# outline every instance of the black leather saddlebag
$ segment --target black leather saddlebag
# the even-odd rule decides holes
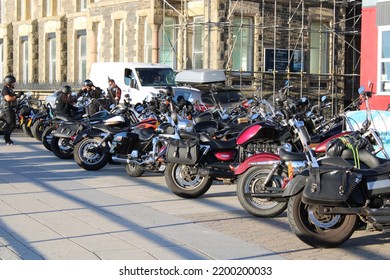
[[[302,201],[307,205],[315,204],[327,206],[339,206],[346,202],[349,196],[361,179],[361,175],[350,171],[350,168],[331,166],[321,166],[317,168],[310,168],[309,172],[309,176],[304,187]]]
[[[199,155],[199,141],[196,139],[169,139],[167,145],[167,151],[166,158],[167,162],[176,163],[182,164],[193,165],[198,161]]]

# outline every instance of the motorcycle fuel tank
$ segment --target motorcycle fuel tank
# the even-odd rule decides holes
[[[104,124],[107,125],[116,125],[120,124],[125,123],[125,120],[123,116],[116,116],[112,117],[104,121]]]
[[[251,141],[256,139],[269,140],[274,140],[277,136],[277,132],[275,126],[271,124],[267,123],[256,123],[245,128],[238,136],[236,141],[237,145],[243,145]]]

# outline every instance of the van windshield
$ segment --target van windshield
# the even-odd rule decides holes
[[[170,86],[174,86],[176,85],[175,80],[175,73],[172,69],[168,68],[136,68],[136,70],[142,86],[153,86],[153,87],[157,86],[161,87]]]

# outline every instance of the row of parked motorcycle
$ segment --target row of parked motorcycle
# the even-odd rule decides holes
[[[89,106],[99,104],[97,99],[80,98],[78,106],[81,110],[72,116],[55,115],[49,104],[24,115],[25,133],[37,139],[56,156],[62,159],[73,159],[83,169],[93,171],[101,169],[109,163],[123,163],[128,176],[141,177],[145,171],[163,173],[166,184],[173,193],[184,198],[197,198],[205,194],[216,181],[236,184],[239,202],[248,213],[261,218],[270,218],[278,216],[286,210],[291,229],[302,241],[314,247],[335,247],[347,241],[355,230],[363,228],[382,231],[390,227],[390,163],[378,132],[373,128],[369,102],[372,92],[372,86],[367,92],[362,86],[359,90],[359,97],[341,112],[331,118],[325,118],[322,113],[330,106],[325,97],[313,107],[306,97],[293,97],[289,92],[291,86],[287,83],[276,94],[267,99],[254,97],[236,106],[224,109],[216,103],[216,107],[199,113],[192,104],[183,100],[175,102],[163,89],[150,100],[134,105],[127,95],[123,105],[114,106],[108,110],[101,106],[101,110],[91,116]],[[367,117],[359,130],[351,131],[351,121],[347,116],[347,111],[359,110],[363,103]]]

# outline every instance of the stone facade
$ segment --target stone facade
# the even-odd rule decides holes
[[[261,89],[270,92],[274,91],[286,79],[290,79],[301,95],[312,92],[331,93],[344,93],[358,87],[358,73],[354,73],[350,79],[346,79],[356,61],[348,63],[346,51],[348,48],[346,31],[352,28],[359,28],[358,24],[346,20],[350,11],[357,7],[355,1],[335,1],[263,0],[232,1],[220,0],[208,1],[198,0],[86,0],[86,9],[80,8],[82,0],[3,0],[5,9],[0,26],[0,38],[4,49],[3,74],[14,73],[18,80],[23,80],[24,67],[21,58],[21,40],[28,40],[28,83],[49,83],[49,62],[50,56],[48,39],[56,37],[56,46],[55,81],[62,83],[79,82],[88,75],[88,71],[92,63],[99,61],[108,61],[141,62],[146,61],[145,51],[147,43],[150,43],[151,55],[148,62],[158,62],[161,58],[161,31],[166,17],[175,18],[175,34],[170,43],[174,45],[174,70],[193,69],[194,26],[193,21],[195,17],[203,16],[203,68],[218,69],[226,69],[231,85],[250,91]],[[313,21],[322,21],[328,28],[328,71],[319,75],[310,74],[310,26]],[[303,52],[303,71],[294,72],[286,71],[271,71],[265,68],[266,49],[297,50]],[[234,69],[233,60],[233,49],[238,43],[234,30],[245,29],[251,34],[251,69],[245,71]],[[80,41],[86,35],[86,54],[85,61],[80,58]],[[251,18],[251,25],[237,25],[237,19],[242,17]],[[146,42],[147,32],[151,32],[151,42]],[[48,12],[48,1],[52,4]]]

